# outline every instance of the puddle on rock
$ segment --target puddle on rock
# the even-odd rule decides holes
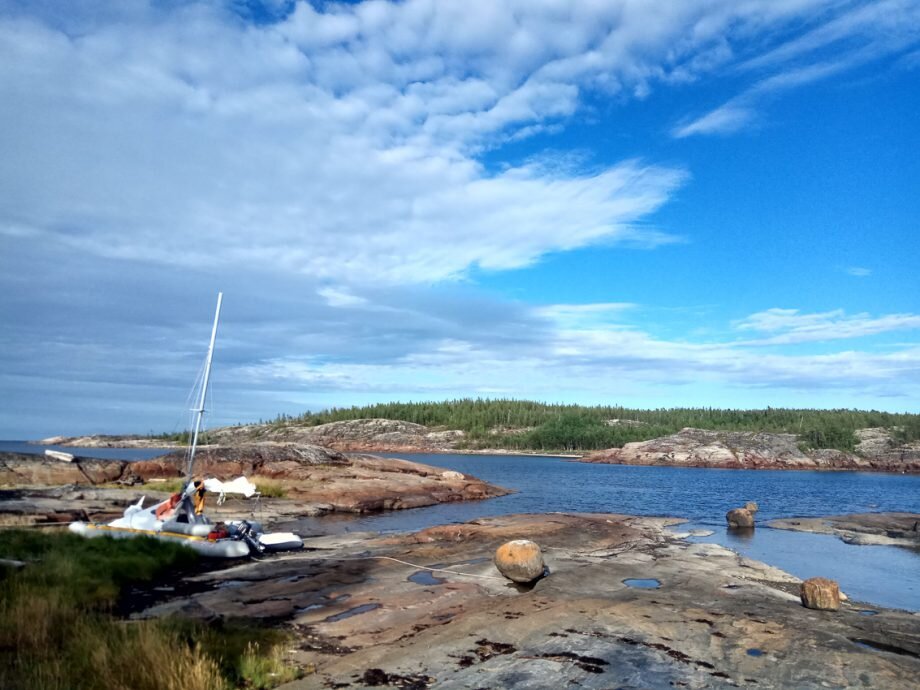
[[[867,639],[857,638],[850,638],[851,642],[860,647],[879,652],[884,652],[916,658],[920,658],[920,655],[910,650],[900,647],[882,642]]]
[[[878,611],[874,610],[867,609],[863,609],[856,612],[860,615],[867,616],[873,616],[878,614]]]
[[[437,577],[429,570],[420,570],[407,577],[408,581],[421,585],[438,585],[443,584],[445,580]]]
[[[759,657],[764,655],[763,650],[756,648],[750,648],[746,650],[747,655],[754,657]]]
[[[354,607],[341,613],[330,616],[323,620],[324,623],[331,623],[336,622],[358,615],[380,608],[381,604],[373,603],[371,604],[365,604]]]
[[[660,588],[661,584],[659,580],[655,579],[643,579],[629,578],[622,581],[625,585],[632,588],[655,589]]]
[[[220,589],[235,588],[243,586],[250,583],[248,580],[225,580],[217,584],[217,588]]]
[[[325,603],[316,603],[303,607],[299,608],[295,611],[299,614],[306,613],[310,611],[315,610],[326,607],[328,605]]]
[[[306,613],[327,607],[334,604],[343,602],[350,598],[350,594],[345,593],[332,596],[321,595],[319,602],[310,604],[296,609],[297,614],[301,614]]]

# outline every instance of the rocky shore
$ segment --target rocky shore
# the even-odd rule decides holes
[[[244,474],[257,484],[264,480],[280,485],[288,499],[296,503],[300,515],[315,515],[331,512],[359,513],[418,507],[453,501],[475,500],[504,495],[509,492],[468,475],[410,461],[359,454],[345,454],[317,446],[287,443],[259,443],[225,447],[201,448],[196,456],[196,473],[228,480]],[[0,453],[0,486],[11,488],[130,486],[182,477],[185,467],[185,452],[177,451],[152,460],[132,462],[78,458],[72,462],[62,462],[41,456],[13,453]],[[8,508],[5,502],[0,502],[0,513]]]
[[[830,449],[802,450],[799,445],[797,436],[793,434],[713,431],[686,427],[676,434],[643,442],[627,443],[623,447],[596,452],[581,458],[582,462],[636,465],[657,465],[735,469],[857,470],[861,471],[920,472],[920,445],[897,446],[890,442],[890,437],[884,430],[872,429],[860,430],[857,434],[861,441],[854,453]]]
[[[289,659],[306,670],[306,678],[283,687],[289,690],[336,687],[471,688],[623,687],[628,688],[817,688],[911,688],[920,671],[920,615],[874,608],[846,601],[837,612],[807,610],[799,603],[797,578],[716,545],[689,543],[664,529],[678,520],[610,515],[512,515],[400,535],[348,534],[307,539],[307,551],[199,575],[186,584],[191,591],[167,598],[136,615],[143,617],[182,615],[213,621],[245,617],[286,629],[294,636]],[[543,551],[549,573],[529,588],[502,578],[491,562],[496,546],[521,536],[536,541]]]
[[[770,521],[767,525],[775,528],[835,535],[847,543],[862,545],[885,545],[906,547],[920,551],[920,513],[888,512],[886,513],[865,513],[813,518],[789,518]]]

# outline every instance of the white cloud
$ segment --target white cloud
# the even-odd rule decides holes
[[[367,299],[350,293],[346,291],[330,287],[325,287],[317,290],[317,294],[324,298],[329,305],[333,307],[353,307],[367,304]]]
[[[222,371],[243,372],[239,385],[267,397],[286,385],[299,394],[313,384],[327,391],[445,391],[450,395],[500,389],[555,399],[560,389],[614,392],[619,382],[713,380],[729,385],[780,386],[875,387],[893,394],[916,393],[917,348],[884,354],[849,352],[814,357],[765,355],[740,342],[693,344],[657,339],[628,321],[637,310],[616,303],[530,308],[466,293],[458,297],[443,285],[478,269],[498,271],[531,265],[545,255],[602,243],[654,246],[676,240],[672,228],[658,228],[650,218],[689,177],[680,167],[636,159],[603,164],[537,152],[525,163],[502,167],[501,145],[566,128],[593,97],[641,98],[676,85],[686,92],[714,73],[755,79],[749,94],[678,128],[687,135],[727,131],[752,124],[762,99],[884,54],[886,30],[899,51],[913,39],[916,3],[885,3],[879,11],[850,15],[852,4],[821,0],[612,1],[606,2],[411,0],[396,2],[298,4],[280,21],[255,24],[231,13],[226,2],[0,2],[0,238],[4,359],[0,372],[47,419],[50,402],[71,400],[95,381],[133,393],[149,374],[177,388],[178,361],[157,351],[179,349],[190,360],[200,339],[187,328],[165,327],[192,291],[207,295],[218,281],[238,296],[227,302],[228,346]],[[915,316],[824,315],[808,325],[797,312],[763,340],[844,337],[909,327]],[[157,364],[142,368],[132,363],[142,354]],[[48,372],[68,380],[52,391]]]
[[[552,319],[553,329],[512,343],[498,343],[495,339],[457,336],[425,339],[423,347],[415,347],[389,361],[372,363],[280,357],[231,375],[254,386],[283,384],[295,390],[302,388],[336,389],[361,394],[418,398],[484,394],[497,388],[519,397],[558,400],[572,390],[582,399],[620,400],[621,390],[648,390],[662,385],[671,391],[684,384],[715,386],[720,390],[763,389],[774,391],[835,391],[837,395],[855,395],[864,400],[874,396],[919,395],[920,349],[913,345],[889,352],[846,351],[827,354],[768,354],[749,348],[750,343],[726,342],[691,343],[659,339],[627,322],[627,316],[640,309],[636,305],[603,304],[551,305],[531,309],[535,317]],[[774,310],[750,316],[740,327],[768,331],[822,327],[841,320],[839,312],[799,316],[795,310]],[[880,332],[864,325],[863,332]]]
[[[849,316],[841,309],[827,312],[806,314],[796,309],[772,308],[749,316],[735,323],[736,329],[754,331],[773,334],[766,338],[747,342],[742,344],[759,345],[787,344],[824,341],[862,337],[895,330],[908,330],[920,328],[920,315],[910,314],[893,314],[876,317],[864,313]]]
[[[698,135],[735,133],[756,121],[756,109],[768,98],[779,92],[804,86],[890,55],[896,55],[915,46],[920,39],[920,4],[913,0],[886,0],[850,9],[821,23],[817,27],[743,63],[739,68],[743,71],[775,69],[775,73],[764,77],[724,104],[702,115],[691,118],[673,128],[671,134],[676,138]],[[803,65],[795,60],[811,60]],[[829,59],[826,50],[833,50]]]
[[[853,267],[848,267],[844,270],[850,275],[856,277],[867,277],[872,274],[872,270],[864,267],[852,266]]]
[[[753,109],[732,104],[726,104],[698,118],[674,128],[672,134],[676,139],[699,134],[730,134],[738,131],[754,120],[754,113]]]
[[[0,145],[6,153],[0,162],[0,221],[42,229],[44,240],[92,254],[181,265],[235,268],[257,265],[349,284],[411,284],[456,279],[474,266],[495,270],[527,266],[545,254],[616,240],[653,246],[672,237],[636,222],[658,209],[685,179],[685,171],[630,160],[599,170],[557,170],[533,164],[494,174],[477,162],[482,150],[522,136],[557,129],[580,109],[584,94],[595,90],[642,97],[660,85],[690,82],[731,62],[733,40],[783,27],[823,3],[819,0],[688,3],[658,2],[566,3],[507,0],[474,6],[454,0],[329,4],[317,9],[302,1],[282,20],[262,25],[246,24],[216,4],[173,6],[137,1],[112,14],[106,3],[85,2],[68,14],[43,5],[0,11]],[[735,129],[750,120],[746,109],[733,106],[683,127],[684,134]]]

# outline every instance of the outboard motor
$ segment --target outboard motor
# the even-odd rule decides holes
[[[236,536],[245,541],[254,554],[261,555],[265,552],[265,546],[260,542],[258,535],[251,524],[244,520],[239,523],[231,526],[231,535]]]

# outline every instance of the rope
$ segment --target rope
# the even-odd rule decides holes
[[[328,560],[345,561],[384,560],[388,560],[422,570],[441,572],[469,577],[484,579],[491,579],[505,581],[505,577],[469,573],[417,564],[387,556],[362,556],[360,557],[348,557],[325,559]],[[291,557],[277,560],[293,560]]]
[[[351,559],[340,559],[343,560],[361,560],[372,559],[387,560],[419,569],[424,570],[449,573],[451,574],[484,579],[492,579],[504,581],[506,578],[502,577],[460,572],[442,568],[437,568],[415,564],[388,556],[368,556],[364,557]]]

